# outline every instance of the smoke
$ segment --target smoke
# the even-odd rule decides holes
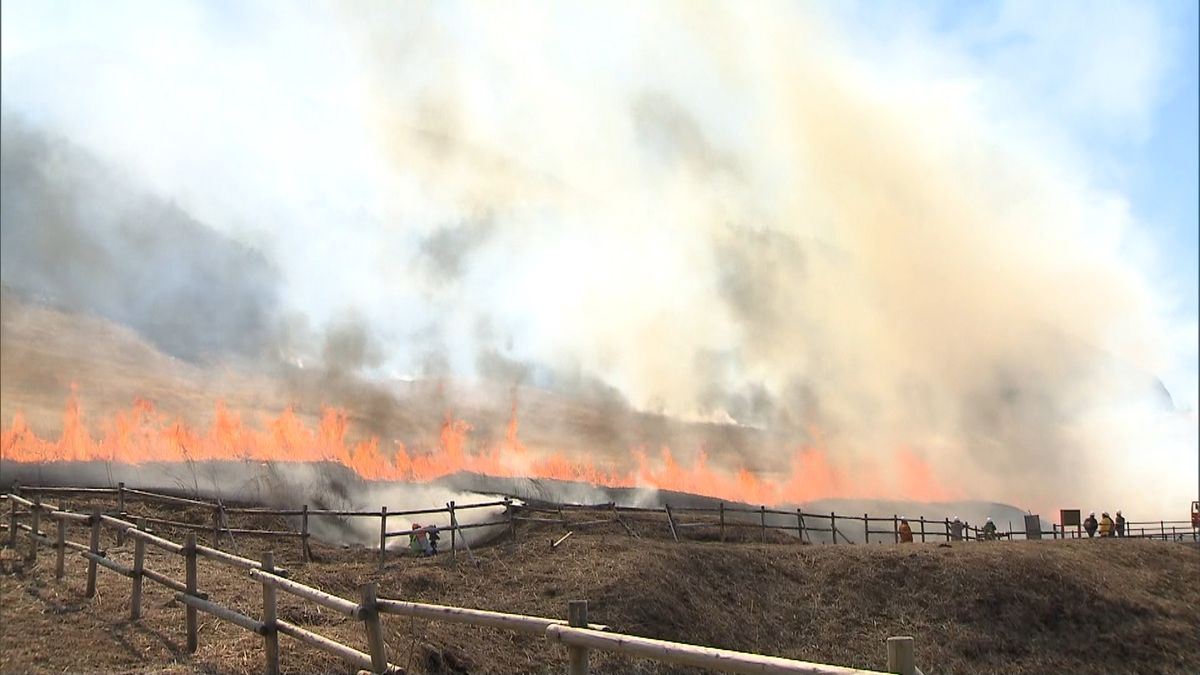
[[[761,468],[784,468],[797,445],[818,442],[846,466],[908,449],[930,460],[937,478],[973,495],[1040,507],[1114,499],[1172,510],[1192,492],[1191,465],[1196,434],[1195,414],[1178,414],[1155,377],[1189,356],[1146,269],[1137,223],[1120,193],[1104,189],[1079,156],[1040,124],[1018,118],[968,71],[924,77],[856,55],[846,26],[812,7],[775,4],[434,5],[357,3],[314,14],[279,8],[242,20],[272,35],[271,54],[199,34],[175,65],[206,64],[193,81],[146,78],[193,103],[221,87],[239,94],[237,118],[205,127],[224,139],[216,150],[179,140],[167,148],[213,174],[147,178],[206,214],[216,228],[259,243],[280,276],[279,302],[314,327],[300,342],[323,377],[304,376],[308,387],[372,377],[475,376],[612,402],[613,426],[596,434],[612,444],[655,435],[650,422],[633,434],[623,402],[640,411],[714,424],[704,436],[709,453]],[[46,117],[137,172],[168,160],[121,149],[141,133],[38,101]],[[237,68],[249,53],[274,81],[260,92]],[[1116,483],[1117,467],[1154,480],[1155,493]],[[277,135],[314,141],[302,162]],[[189,31],[172,16],[154,16],[159,31]],[[5,66],[19,99],[32,85]],[[228,189],[246,198],[235,205],[215,198]],[[116,108],[103,90],[80,94]],[[367,417],[389,415],[385,395]],[[204,127],[202,103],[185,118]],[[353,316],[354,331],[337,329],[340,316]],[[252,187],[232,186],[225,169]],[[217,88],[212,71],[233,79]]]
[[[66,142],[39,132],[19,118],[3,116],[0,252],[3,283],[67,309],[95,313],[137,329],[165,352],[190,359],[216,354],[258,355],[273,339],[279,275],[259,253],[212,231],[177,206],[138,189],[116,171]]]

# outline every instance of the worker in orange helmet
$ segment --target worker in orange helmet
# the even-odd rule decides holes
[[[913,543],[913,533],[907,519],[901,518],[898,530],[900,543]]]

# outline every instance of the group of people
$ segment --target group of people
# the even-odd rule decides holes
[[[1104,537],[1126,537],[1126,520],[1119,509],[1114,520],[1107,512],[1103,512],[1101,519],[1097,520],[1094,512],[1089,513],[1088,517],[1083,522],[1083,527],[1089,538],[1097,536]],[[995,540],[1000,538],[992,518],[988,517],[984,525],[979,531],[979,540]],[[957,515],[950,523],[949,530],[949,540],[954,541],[963,541],[964,525]],[[913,543],[913,533],[907,519],[902,518],[898,528],[899,542],[904,543]]]
[[[437,526],[433,526],[423,527],[417,523],[413,523],[410,535],[409,548],[418,555],[430,556],[438,554],[438,544],[440,540]]]
[[[964,533],[964,524],[959,517],[955,516],[949,525],[949,537],[951,541],[962,541]],[[984,525],[979,531],[979,538],[985,540],[994,540],[998,539],[997,527],[989,516]],[[911,527],[906,518],[901,518],[898,528],[899,542],[904,543],[913,543],[913,533]]]
[[[1103,512],[1101,518],[1098,522],[1093,510],[1083,522],[1083,527],[1089,538],[1095,537],[1098,533],[1100,537],[1124,537],[1126,532],[1126,520],[1121,511],[1117,510],[1115,519],[1111,518],[1108,512]]]

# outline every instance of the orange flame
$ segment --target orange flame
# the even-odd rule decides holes
[[[15,414],[10,428],[0,430],[1,457],[14,462],[35,463],[94,460],[133,465],[149,462],[232,460],[267,462],[338,462],[366,479],[426,482],[461,471],[504,477],[522,476],[577,481],[612,487],[651,487],[759,504],[799,503],[822,498],[851,497],[890,497],[937,501],[957,496],[936,483],[931,466],[910,448],[899,448],[889,462],[836,466],[821,447],[803,447],[793,452],[790,469],[784,476],[759,475],[744,468],[733,473],[710,466],[708,454],[701,449],[690,465],[678,462],[670,448],[664,446],[653,460],[642,447],[631,450],[632,469],[598,464],[589,458],[569,457],[560,452],[534,452],[520,440],[517,408],[515,402],[502,440],[487,447],[472,447],[469,422],[446,415],[435,448],[413,453],[398,441],[393,449],[383,448],[377,438],[348,444],[349,420],[345,411],[325,406],[315,431],[308,428],[290,407],[259,430],[244,425],[240,415],[218,400],[210,428],[198,431],[157,411],[150,401],[141,399],[102,422],[100,440],[93,439],[84,422],[76,390],[73,386],[63,414],[63,432],[57,441],[43,440],[31,429],[21,412]]]

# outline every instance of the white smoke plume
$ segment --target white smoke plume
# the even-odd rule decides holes
[[[877,459],[886,467],[898,447],[929,459],[936,479],[969,495],[1043,507],[1074,504],[1174,512],[1196,489],[1196,412],[1178,412],[1156,376],[1195,358],[1194,328],[1170,320],[1172,301],[1147,271],[1155,263],[1122,194],[1106,189],[1078,152],[1038,121],[1013,116],[1001,89],[964,66],[930,74],[904,60],[883,64],[868,50],[858,52],[844,18],[804,4],[758,3],[555,3],[252,5],[220,18],[192,5],[154,6],[133,22],[147,33],[102,21],[107,48],[94,52],[76,46],[4,57],[5,104],[90,147],[223,232],[263,252],[283,277],[279,302],[320,326],[353,310],[383,349],[369,369],[377,377],[443,372],[476,375],[485,356],[607,382],[637,407],[675,416],[783,430],[799,445],[820,436],[835,463]],[[85,104],[69,105],[42,82],[69,74]],[[28,7],[5,4],[5,43]],[[937,61],[937,44],[905,51],[916,62]],[[767,461],[786,464],[789,446]]]

